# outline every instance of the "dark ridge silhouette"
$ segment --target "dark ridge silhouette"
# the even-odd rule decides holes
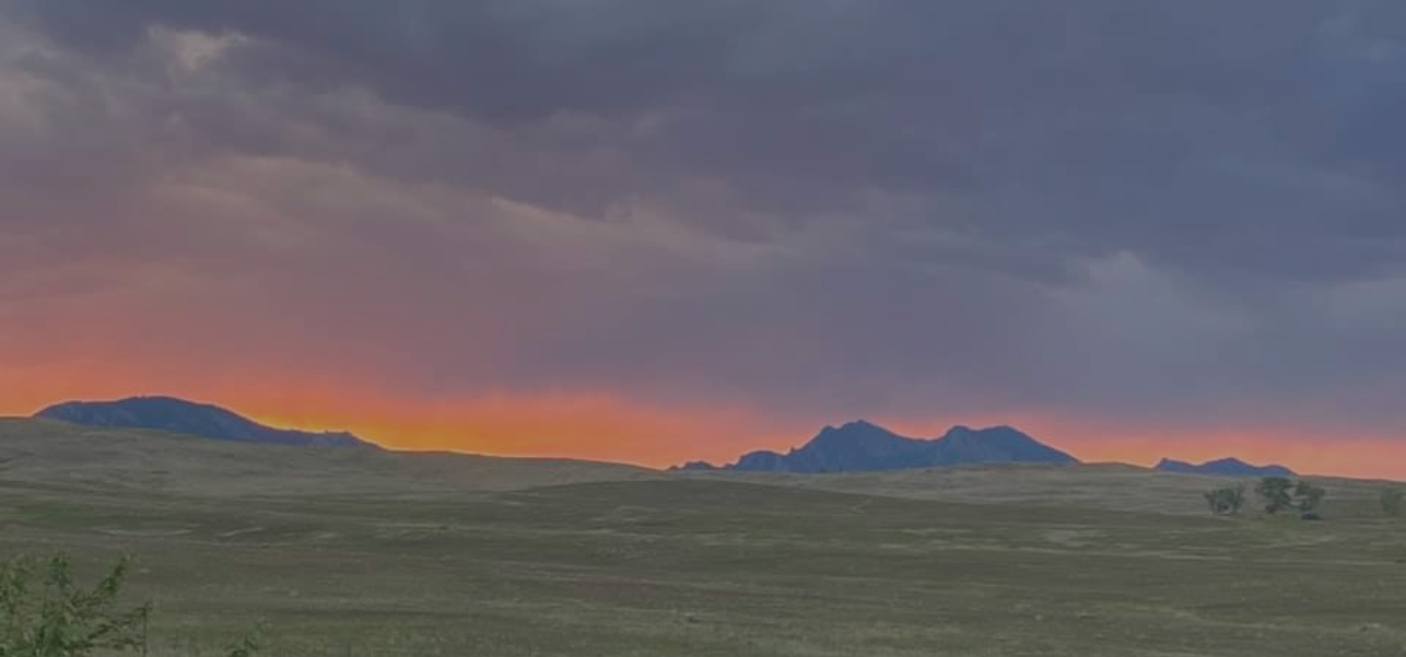
[[[939,439],[918,439],[901,436],[874,424],[861,420],[838,427],[827,426],[806,444],[785,454],[769,451],[757,451],[742,456],[737,463],[719,468],[706,463],[694,462],[677,469],[688,470],[723,469],[741,471],[812,473],[877,471],[990,463],[1026,463],[1075,464],[1079,461],[1068,454],[1050,447],[1011,427],[1003,426],[981,429],[956,426]]]
[[[1221,476],[1295,476],[1294,472],[1288,468],[1280,465],[1255,466],[1235,458],[1226,458],[1207,462],[1200,465],[1164,458],[1155,466],[1156,470],[1167,472]]]
[[[35,414],[36,418],[62,421],[85,426],[108,428],[126,428],[159,430],[217,440],[313,447],[376,447],[350,433],[342,432],[317,433],[271,428],[214,405],[196,403],[171,397],[149,396],[102,402],[72,401],[51,406]]]

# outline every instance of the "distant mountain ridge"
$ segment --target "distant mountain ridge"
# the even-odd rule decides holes
[[[1286,467],[1279,465],[1256,466],[1235,458],[1225,458],[1206,462],[1199,465],[1181,461],[1164,458],[1153,469],[1165,472],[1209,475],[1220,476],[1283,476],[1288,477],[1295,476],[1294,472]]]
[[[676,469],[689,470],[725,469],[738,471],[812,473],[879,471],[989,463],[1079,464],[1073,456],[1048,446],[1011,427],[1003,426],[981,429],[957,426],[938,439],[920,439],[901,436],[875,424],[861,420],[837,427],[827,426],[806,444],[785,454],[772,451],[756,451],[743,455],[736,463],[719,468],[702,462],[693,462]]]
[[[225,441],[316,447],[377,447],[348,432],[317,433],[267,427],[219,406],[197,403],[172,397],[146,396],[104,402],[72,401],[51,406],[36,413],[35,418],[61,421],[91,427],[144,429],[159,430]]]

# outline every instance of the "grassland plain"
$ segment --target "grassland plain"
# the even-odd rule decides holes
[[[1406,521],[1380,517],[1372,483],[1331,480],[1322,523],[1261,516],[1218,518],[1195,512],[1208,480],[1115,467],[1000,468],[813,477],[673,476],[602,464],[341,452],[220,444],[156,434],[82,431],[53,423],[0,422],[0,554],[70,552],[90,573],[121,553],[138,558],[130,599],[155,601],[154,657],[213,655],[255,623],[266,623],[269,655],[292,657],[343,656],[903,656],[964,655],[1253,656],[1406,656]]]

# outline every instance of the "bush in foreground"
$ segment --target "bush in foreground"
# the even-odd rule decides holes
[[[91,589],[80,588],[74,581],[69,560],[59,555],[43,566],[43,576],[35,575],[39,568],[33,561],[21,558],[0,564],[0,657],[81,657],[98,651],[121,652],[138,649],[145,644],[145,628],[150,610],[148,605],[125,610],[118,609],[118,596],[128,568],[127,560],[120,561]]]
[[[70,561],[60,554],[41,566],[31,559],[21,557],[0,563],[0,657],[87,657],[91,655],[135,652],[145,655],[147,651],[147,628],[152,608],[149,604],[123,609],[118,600],[130,565],[129,559],[121,559],[90,589],[75,584]],[[251,657],[258,647],[254,638],[248,637],[232,650],[230,657]]]

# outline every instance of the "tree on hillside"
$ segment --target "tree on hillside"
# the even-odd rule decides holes
[[[1214,489],[1203,494],[1212,513],[1219,515],[1233,515],[1239,513],[1244,503],[1244,484]]]
[[[1265,502],[1265,512],[1271,514],[1293,507],[1293,501],[1291,491],[1294,485],[1289,478],[1277,476],[1263,477],[1256,487],[1256,492]]]
[[[1406,505],[1406,490],[1398,488],[1389,488],[1383,490],[1380,497],[1381,505],[1384,513],[1389,516],[1398,516],[1402,515],[1403,509]]]
[[[1255,491],[1265,500],[1265,513],[1274,514],[1287,509],[1300,511],[1306,519],[1317,519],[1313,513],[1326,495],[1326,490],[1305,480],[1294,481],[1286,477],[1273,476],[1262,478]]]
[[[1304,480],[1300,480],[1294,490],[1295,507],[1301,512],[1306,514],[1314,511],[1326,495],[1326,490],[1320,487],[1314,485]]]

